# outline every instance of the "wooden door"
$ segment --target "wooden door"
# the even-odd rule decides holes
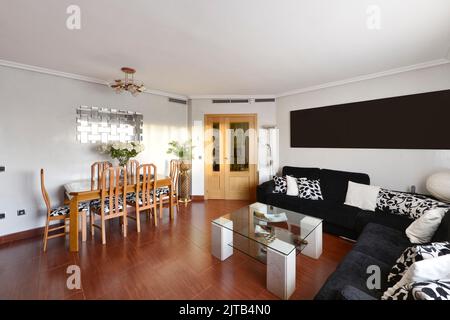
[[[205,115],[205,199],[232,199],[253,200],[256,198],[257,170],[256,166],[257,162],[257,148],[256,115]]]

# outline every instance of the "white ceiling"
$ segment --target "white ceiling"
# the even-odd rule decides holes
[[[0,0],[0,58],[17,62],[105,80],[121,77],[120,67],[129,66],[137,69],[136,78],[144,82],[148,88],[188,95],[237,94],[247,95],[279,93],[448,57],[450,45],[450,0],[444,0],[199,0],[39,0]],[[78,32],[66,29],[66,7],[71,4],[77,4],[81,7],[82,27]],[[381,8],[381,30],[369,30],[366,26],[366,8],[375,3]]]

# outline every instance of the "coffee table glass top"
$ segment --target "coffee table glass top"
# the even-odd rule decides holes
[[[213,220],[215,224],[233,231],[236,236],[230,245],[242,251],[241,247],[246,247],[245,251],[256,251],[249,248],[248,240],[244,245],[242,239],[250,240],[255,243],[257,247],[261,247],[269,248],[285,255],[289,255],[294,249],[298,255],[306,246],[308,241],[307,237],[322,223],[322,220],[314,217],[257,202],[242,208]],[[241,245],[237,246],[238,242]]]

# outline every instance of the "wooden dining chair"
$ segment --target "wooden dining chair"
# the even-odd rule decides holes
[[[66,205],[52,209],[51,204],[45,185],[44,169],[41,169],[40,171],[41,189],[44,200],[47,210],[47,217],[44,231],[43,248],[44,252],[46,252],[48,239],[65,236],[68,231],[66,222],[70,221],[70,207]],[[77,215],[81,216],[82,236],[82,241],[86,241],[86,213],[89,207],[87,203],[81,203],[80,202]],[[65,224],[53,227],[49,224],[54,221],[61,221]],[[61,229],[65,230],[61,232],[53,232]]]
[[[178,187],[180,171],[180,167],[182,162],[181,160],[174,160],[174,159],[170,161],[170,171],[169,175],[171,179],[172,185],[172,195],[169,195],[169,187],[164,187],[158,188],[156,195],[158,199],[159,204],[160,218],[162,218],[164,204],[168,204],[170,207],[170,196],[172,196],[174,201],[174,205],[179,213],[179,204],[178,197],[179,199],[178,191]]]
[[[100,189],[101,199],[92,201],[90,205],[90,215],[91,235],[94,236],[94,227],[101,229],[102,244],[106,244],[106,238],[105,221],[116,218],[122,218],[122,231],[125,238],[127,235],[127,212],[124,200],[127,190],[127,175],[125,167],[110,167],[105,169],[101,175]],[[95,222],[96,215],[100,216],[100,225],[96,225]]]
[[[99,189],[102,174],[104,170],[113,166],[110,161],[103,161],[99,162],[96,162],[91,165],[91,190],[95,190]]]
[[[157,207],[156,186],[157,167],[153,164],[144,164],[139,166],[136,172],[136,192],[131,194],[127,195],[127,205],[131,206],[135,208],[135,215],[134,217],[130,215],[129,217],[136,220],[137,232],[139,233],[141,229],[140,226],[140,215],[143,211],[147,211],[149,215],[152,211],[153,214],[155,226],[157,226],[157,216],[156,211]]]
[[[134,180],[133,183],[134,183],[136,176],[137,171],[140,164],[138,161],[133,159],[134,160],[129,160],[126,166],[128,177],[130,179]]]

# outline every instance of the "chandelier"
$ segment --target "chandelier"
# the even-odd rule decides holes
[[[135,83],[134,82],[134,75],[136,71],[136,70],[133,69],[128,67],[122,67],[121,69],[124,74],[124,79],[117,79],[114,83],[109,86],[114,89],[116,93],[120,93],[124,91],[126,91],[130,92],[133,96],[137,96],[140,93],[145,91],[146,89],[142,83],[139,85]]]

